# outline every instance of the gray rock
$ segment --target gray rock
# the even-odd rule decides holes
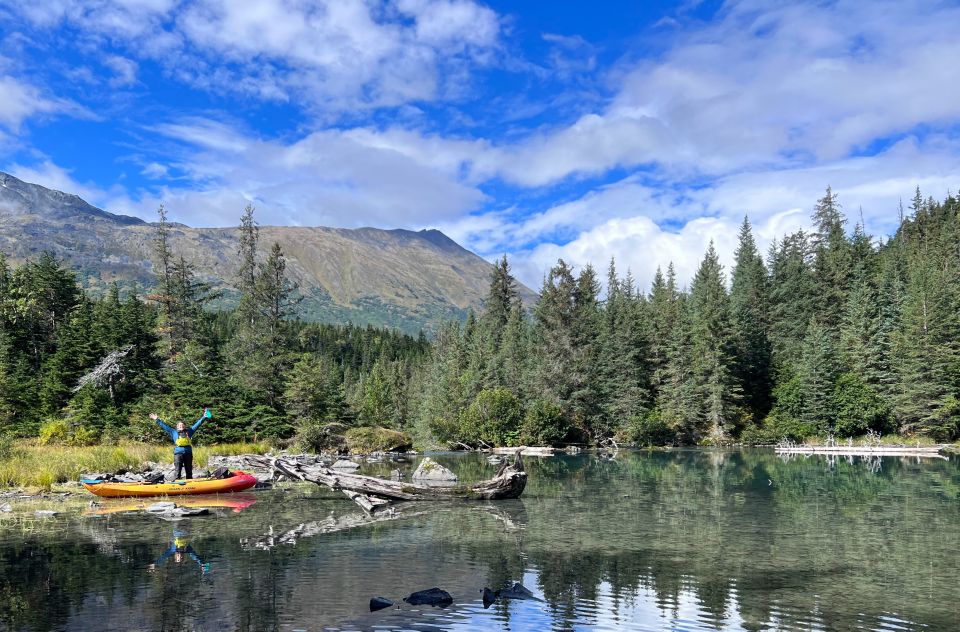
[[[38,510],[34,512],[36,517],[41,518],[50,518],[58,515],[58,512],[50,510]]]
[[[425,457],[420,463],[412,476],[414,481],[427,483],[454,484],[458,481],[458,477],[450,470],[434,461],[429,457]]]
[[[393,469],[390,474],[390,480],[395,481],[403,481],[403,475],[400,469]]]
[[[359,468],[358,464],[352,461],[344,459],[340,459],[333,463],[332,467],[333,469],[350,470],[355,470]]]
[[[7,513],[12,512],[12,506],[8,503],[2,503],[4,504],[0,504],[0,513]]]
[[[172,511],[176,509],[177,505],[172,502],[158,502],[150,505],[144,510],[151,513],[163,513]]]

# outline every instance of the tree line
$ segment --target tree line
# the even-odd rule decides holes
[[[49,253],[14,267],[0,254],[0,433],[79,445],[123,439],[152,440],[160,438],[146,414],[154,410],[167,420],[192,420],[207,405],[215,410],[216,423],[206,425],[199,441],[291,440],[328,421],[399,428],[407,425],[410,376],[429,353],[429,341],[386,329],[300,322],[296,317],[298,290],[289,282],[284,254],[276,243],[263,254],[252,207],[246,208],[240,220],[239,273],[234,283],[240,299],[234,309],[213,312],[208,306],[218,295],[182,253],[173,251],[166,214],[161,206],[154,242],[155,287],[123,296],[115,284],[105,296],[95,299],[81,288],[73,271]],[[115,367],[100,380],[79,381],[114,350],[126,351]]]
[[[496,265],[483,315],[443,327],[434,342],[418,422],[425,433],[441,442],[474,445],[516,443],[602,442],[612,438],[644,444],[765,443],[819,436],[847,437],[873,432],[928,436],[943,441],[958,437],[960,423],[960,203],[953,195],[938,203],[917,193],[893,237],[875,241],[858,222],[851,232],[836,194],[829,188],[813,209],[812,230],[790,233],[772,243],[765,257],[759,252],[748,218],[744,218],[729,280],[711,243],[688,287],[682,287],[672,265],[657,272],[648,292],[638,288],[630,274],[620,275],[611,260],[603,293],[597,271],[589,264],[577,273],[561,259],[547,274],[532,314],[527,318],[505,258]]]
[[[266,439],[314,445],[326,425],[377,426],[409,431],[425,446],[468,446],[627,441],[641,444],[768,443],[786,439],[896,432],[950,441],[960,433],[960,200],[950,195],[941,203],[916,193],[894,236],[876,241],[859,222],[850,230],[837,196],[829,188],[813,209],[813,229],[782,236],[762,255],[745,217],[729,278],[712,243],[687,286],[668,265],[645,290],[611,261],[603,282],[592,265],[577,271],[561,260],[547,272],[536,305],[523,305],[506,257],[495,263],[483,311],[441,325],[432,341],[374,327],[304,323],[297,318],[299,290],[290,282],[281,246],[262,248],[252,206],[240,217],[236,308],[214,312],[209,307],[218,294],[171,245],[169,224],[161,206],[154,244],[156,287],[123,295],[115,285],[103,298],[85,294],[72,271],[49,254],[13,267],[0,257],[0,433],[77,443],[159,438],[145,413],[155,410],[171,420],[188,419],[206,405],[215,408],[218,422],[204,428],[203,441]],[[81,384],[81,378],[114,350],[125,351],[114,369]]]

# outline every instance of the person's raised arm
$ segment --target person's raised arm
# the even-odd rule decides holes
[[[207,419],[212,418],[212,414],[209,408],[205,408],[203,415],[198,419],[196,423],[191,427],[192,431],[197,431],[203,422]]]
[[[172,438],[173,438],[174,431],[173,428],[164,423],[158,416],[156,413],[150,413],[149,417],[153,420]]]

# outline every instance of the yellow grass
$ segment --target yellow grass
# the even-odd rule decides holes
[[[133,469],[149,461],[172,464],[172,447],[130,442],[109,446],[76,447],[52,445],[39,445],[34,442],[15,443],[9,457],[0,460],[0,487],[37,488],[49,490],[52,486],[70,481],[76,481],[84,474],[92,472],[115,472],[121,469]],[[266,443],[237,443],[208,446],[198,446],[194,448],[194,467],[206,467],[209,458],[214,455],[232,455],[248,453],[263,454],[271,448]]]

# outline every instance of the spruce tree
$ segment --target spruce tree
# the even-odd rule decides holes
[[[772,386],[772,351],[769,336],[769,298],[767,275],[763,260],[756,247],[749,220],[745,217],[741,226],[732,277],[730,297],[730,309],[735,361],[734,372],[743,392],[744,402],[756,423],[770,411]]]
[[[802,352],[802,345],[809,322],[816,312],[817,304],[812,298],[815,294],[816,286],[810,266],[810,248],[808,236],[801,230],[771,245],[768,267],[770,276],[770,320],[769,329],[775,363],[783,366],[796,363]]]
[[[818,319],[833,335],[839,331],[844,307],[846,303],[849,281],[852,270],[852,256],[850,244],[846,238],[844,226],[846,221],[835,193],[828,187],[824,196],[816,204],[812,218],[816,229],[813,235],[812,245],[814,251],[813,272]]]
[[[691,321],[691,343],[693,355],[693,374],[700,400],[696,415],[698,422],[697,435],[709,436],[716,441],[723,441],[729,438],[736,419],[736,408],[740,394],[740,387],[734,374],[733,329],[730,323],[729,299],[727,295],[724,275],[712,241],[695,275],[691,286],[689,302]]]
[[[835,413],[833,398],[836,379],[839,373],[839,364],[831,332],[815,318],[810,321],[803,344],[802,353],[799,363],[799,376],[801,381],[803,407],[801,413],[801,421],[823,434],[834,432]]]

